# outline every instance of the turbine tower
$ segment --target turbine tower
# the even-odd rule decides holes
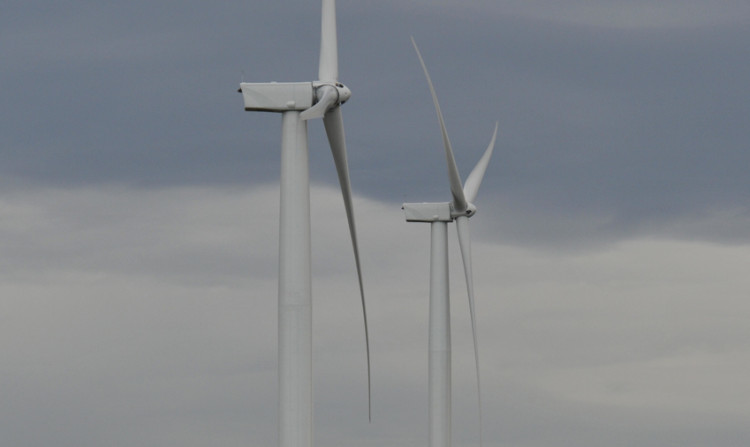
[[[279,83],[240,83],[246,111],[278,112],[282,115],[279,249],[278,334],[278,363],[279,397],[278,418],[280,447],[310,447],[312,443],[312,320],[309,161],[307,121],[316,118],[322,118],[338,175],[349,227],[359,285],[364,321],[367,364],[368,396],[368,414],[371,418],[370,387],[370,357],[366,310],[353,209],[342,115],[339,107],[351,97],[351,91],[338,80],[338,63],[335,0],[322,0],[321,39],[318,80],[309,82]]]
[[[481,392],[478,351],[468,219],[475,214],[476,208],[473,204],[494,148],[498,127],[497,122],[488,147],[462,187],[460,178],[435,91],[428,71],[413,37],[412,42],[427,80],[439,121],[445,150],[452,201],[439,203],[404,203],[402,207],[408,222],[430,222],[431,228],[429,331],[429,365],[428,369],[429,383],[429,447],[449,447],[451,443],[451,347],[447,224],[455,220],[464,267],[472,327],[478,398],[479,422],[479,437],[481,446]]]

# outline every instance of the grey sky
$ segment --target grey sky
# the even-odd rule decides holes
[[[750,7],[744,2],[628,2],[543,2],[409,3],[339,6],[342,78],[355,92],[346,114],[354,188],[360,194],[396,203],[404,199],[432,200],[443,195],[442,185],[429,179],[443,170],[441,158],[432,156],[439,141],[430,101],[407,36],[414,35],[422,46],[440,95],[461,168],[467,173],[488,140],[495,119],[501,122],[496,172],[483,194],[521,222],[509,219],[503,241],[566,245],[557,238],[559,222],[573,221],[562,233],[579,244],[655,231],[680,219],[696,220],[714,213],[735,213],[746,224],[748,153],[748,50],[745,44]],[[315,74],[318,35],[317,4],[287,5],[232,2],[212,10],[199,3],[134,2],[118,5],[78,2],[52,7],[27,1],[10,7],[3,15],[3,113],[4,181],[58,185],[115,183],[143,187],[198,184],[256,184],[276,181],[278,158],[274,149],[278,117],[235,113],[242,100],[234,91],[238,80],[301,80]],[[320,126],[312,126],[313,178],[329,184],[335,183]],[[687,236],[729,242],[748,240],[745,225],[699,226]],[[543,222],[541,229],[528,227],[527,220]]]
[[[315,323],[316,445],[407,445],[426,444],[426,333],[428,226],[403,223],[400,202],[449,199],[438,126],[423,75],[408,39],[415,36],[433,77],[462,175],[467,175],[489,141],[495,121],[501,122],[497,148],[477,201],[479,216],[472,220],[488,446],[603,445],[747,446],[749,384],[747,277],[750,235],[750,86],[750,3],[735,0],[603,1],[350,2],[338,0],[341,78],[354,92],[344,111],[367,294],[371,301],[375,422],[367,425],[358,292],[334,170],[320,122],[311,124]],[[0,353],[0,436],[7,444],[40,446],[275,444],[275,321],[279,116],[243,112],[237,82],[312,80],[318,67],[319,2],[157,2],[10,2],[0,16],[0,218]],[[455,349],[455,446],[475,445],[473,376],[465,292],[456,248],[451,246]]]

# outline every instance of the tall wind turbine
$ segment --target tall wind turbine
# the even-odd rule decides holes
[[[427,79],[439,122],[445,150],[452,201],[437,203],[404,203],[402,207],[408,222],[429,222],[431,226],[429,336],[429,447],[449,447],[451,443],[451,352],[447,225],[455,220],[465,273],[472,327],[478,398],[480,446],[481,442],[481,393],[478,351],[468,219],[475,214],[476,208],[473,204],[494,148],[498,127],[497,123],[488,147],[462,187],[460,178],[436,94],[428,71],[413,37],[412,42]]]
[[[334,160],[343,197],[354,253],[364,319],[367,365],[368,393],[368,411],[371,416],[370,391],[370,360],[366,310],[352,202],[343,123],[340,107],[351,97],[351,91],[338,81],[338,61],[335,0],[322,0],[321,40],[318,81],[283,83],[240,83],[240,91],[243,95],[245,111],[279,112],[282,116],[280,200],[278,322],[279,405],[278,414],[280,447],[308,447],[312,444],[312,329],[311,261],[309,174],[309,161],[307,121],[316,118],[322,118]]]

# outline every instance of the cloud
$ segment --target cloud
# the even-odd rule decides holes
[[[526,16],[580,25],[627,29],[666,29],[714,26],[729,23],[738,23],[738,16],[748,12],[747,5],[743,2],[731,0],[713,3],[700,0],[692,1],[669,1],[656,3],[644,1],[638,1],[625,3],[614,1],[589,2],[583,1],[568,2],[564,5],[545,1],[531,3],[525,2],[511,2],[510,8]]]
[[[569,2],[562,6],[548,2],[380,3],[376,5],[339,5],[341,78],[355,93],[344,109],[354,191],[384,202],[446,199],[442,146],[428,90],[408,38],[416,36],[433,77],[462,174],[466,176],[487,143],[495,120],[500,122],[499,144],[479,200],[495,200],[520,221],[505,224],[515,243],[559,247],[615,243],[633,235],[650,236],[667,228],[692,228],[679,237],[734,243],[747,240],[744,219],[750,186],[745,175],[748,107],[746,30],[735,22],[747,6],[729,0],[710,4],[698,1],[649,3]],[[234,1],[217,8],[205,8],[196,3],[160,2],[107,5],[78,2],[52,9],[28,1],[5,12],[8,22],[0,51],[6,63],[0,100],[9,106],[0,111],[3,182],[6,188],[104,185],[149,188],[263,185],[278,179],[279,116],[242,112],[237,81],[297,81],[316,77],[318,48],[318,5],[252,5]],[[321,124],[310,123],[311,175],[315,181],[335,186],[336,180]],[[713,227],[725,216],[733,216],[723,228]]]
[[[276,256],[277,188],[188,187],[151,190],[106,188],[46,189],[17,192],[2,201],[3,275],[0,290],[4,298],[0,349],[4,351],[2,433],[18,444],[95,445],[110,442],[160,446],[275,442]],[[485,227],[474,224],[474,260],[487,445],[546,445],[552,438],[579,445],[597,445],[603,439],[618,443],[702,445],[682,436],[699,428],[747,439],[744,379],[750,364],[744,353],[747,278],[743,267],[749,262],[746,248],[675,240],[637,238],[597,250],[550,253],[488,242]],[[366,390],[363,334],[357,284],[340,192],[316,185],[312,189],[316,441],[404,446],[426,440],[426,368],[429,225],[405,223],[398,205],[355,197],[372,340],[375,421],[366,423]],[[453,326],[455,445],[476,444],[476,401],[470,329],[459,250],[450,227]]]
[[[545,0],[526,1],[506,0],[500,2],[476,1],[459,4],[452,2],[422,2],[418,1],[404,2],[393,2],[395,7],[411,10],[422,9],[431,13],[464,18],[473,16],[478,13],[494,15],[496,17],[507,16],[577,25],[622,29],[667,29],[712,26],[729,23],[739,23],[743,14],[747,14],[748,8],[745,2],[734,0],[725,0],[717,2],[708,2],[704,0],[651,2],[645,1],[633,1],[625,3],[611,0],[595,1],[576,0],[563,3]]]
[[[266,257],[275,257],[275,244],[277,205],[255,210],[248,207],[248,197],[230,188],[225,195],[212,190],[193,188],[136,191],[114,187],[103,188],[77,188],[66,190],[39,188],[29,191],[8,192],[0,202],[4,222],[0,227],[7,236],[3,241],[4,261],[3,276],[7,278],[36,278],[40,275],[64,275],[69,271],[85,271],[91,274],[120,274],[174,279],[203,285],[203,280],[214,281],[218,276],[230,280],[248,272],[235,270],[239,265],[266,264]],[[249,231],[257,233],[265,244],[249,246]],[[274,267],[254,270],[260,276],[270,274]]]

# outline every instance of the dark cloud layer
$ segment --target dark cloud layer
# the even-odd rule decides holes
[[[462,172],[466,175],[487,143],[494,121],[500,121],[498,152],[479,200],[497,202],[511,219],[548,221],[531,233],[518,226],[501,239],[566,245],[555,233],[559,222],[570,222],[574,244],[627,237],[654,226],[696,217],[747,213],[750,187],[745,171],[750,164],[749,106],[747,28],[731,18],[743,8],[727,1],[701,21],[701,8],[668,4],[659,10],[624,8],[605,2],[574,15],[576,5],[552,18],[542,4],[526,6],[512,2],[459,9],[448,3],[355,5],[339,4],[341,77],[355,92],[345,111],[353,182],[356,192],[396,204],[404,200],[443,200],[446,192],[439,134],[427,89],[409,42],[409,35],[417,37],[433,75]],[[278,176],[278,116],[242,113],[237,81],[308,80],[316,74],[319,31],[317,5],[227,3],[210,9],[198,2],[129,2],[119,6],[74,1],[50,7],[27,1],[3,13],[2,174],[7,184],[83,185],[113,183],[145,187],[199,184],[247,184],[275,182]],[[335,179],[320,123],[310,124],[313,178],[332,185]],[[722,228],[700,230],[685,236],[727,241],[747,241],[750,234],[729,222]],[[667,21],[670,8],[682,13]]]

